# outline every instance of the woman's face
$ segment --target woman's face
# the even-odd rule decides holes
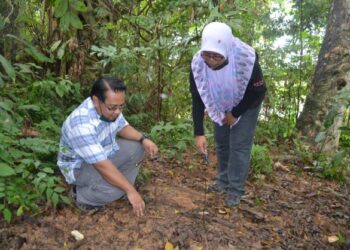
[[[207,51],[202,51],[201,54],[201,56],[209,67],[213,69],[215,69],[222,65],[225,61],[225,57],[222,55],[215,52]]]

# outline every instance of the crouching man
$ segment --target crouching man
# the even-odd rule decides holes
[[[66,119],[61,130],[60,146],[57,163],[67,182],[72,185],[71,194],[77,207],[84,211],[99,208],[126,195],[136,215],[140,216],[144,215],[145,203],[133,185],[139,170],[137,164],[143,158],[145,150],[151,157],[158,153],[158,147],[146,136],[131,126],[124,117],[122,112],[125,106],[126,88],[123,82],[113,77],[101,77],[94,82],[91,91],[90,96],[81,103]]]

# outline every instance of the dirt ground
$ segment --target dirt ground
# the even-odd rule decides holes
[[[238,207],[229,209],[224,207],[224,197],[207,192],[206,189],[215,176],[215,155],[210,155],[210,163],[207,167],[197,154],[187,153],[183,161],[145,160],[142,165],[153,174],[147,183],[137,186],[147,204],[147,215],[136,219],[127,200],[119,200],[94,213],[83,213],[74,207],[66,206],[35,216],[25,217],[7,225],[1,221],[0,236],[0,249],[132,249],[136,250],[161,249],[191,249],[196,250],[207,249],[350,249],[350,186],[340,186],[334,182],[317,178],[293,161],[280,161],[275,156],[274,173],[267,178],[256,181],[250,178],[247,184],[247,192]],[[84,240],[76,241],[71,235],[72,230],[77,230],[84,235]]]

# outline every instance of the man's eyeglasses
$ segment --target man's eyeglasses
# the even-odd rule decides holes
[[[216,61],[220,61],[224,59],[224,56],[221,55],[216,53],[205,52],[201,52],[201,57],[206,60],[207,59],[212,59]]]
[[[100,102],[104,104],[108,111],[115,112],[113,111],[119,110],[121,111],[125,108],[126,104],[118,105],[106,105],[104,102],[100,101]]]

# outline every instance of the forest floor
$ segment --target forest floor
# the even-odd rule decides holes
[[[207,187],[215,177],[215,154],[210,155],[210,163],[206,166],[198,154],[189,152],[184,155],[183,161],[145,160],[141,164],[153,174],[145,184],[137,185],[146,203],[148,213],[142,218],[135,217],[127,200],[119,200],[94,213],[84,213],[72,206],[64,206],[36,216],[23,217],[9,225],[1,222],[0,233],[0,249],[132,249],[136,250],[161,249],[191,249],[195,250],[208,249],[350,249],[350,185],[341,186],[334,182],[318,178],[304,168],[301,162],[288,156],[277,153],[274,157],[274,171],[270,176],[259,180],[248,179],[246,194],[237,208],[224,208],[224,197],[207,192]],[[84,235],[84,240],[76,241],[71,235],[72,230],[77,230]]]

